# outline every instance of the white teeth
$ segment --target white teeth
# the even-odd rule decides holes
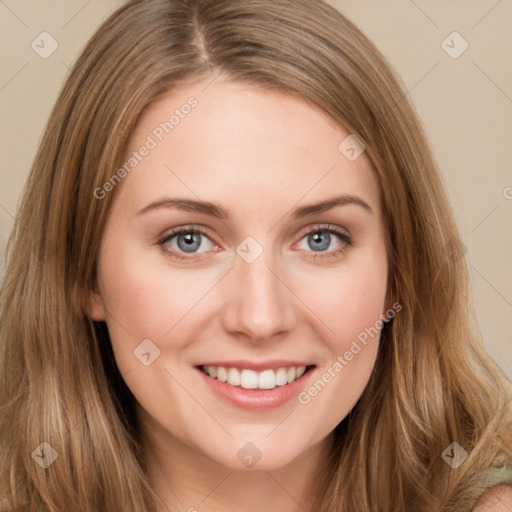
[[[232,386],[240,386],[245,389],[273,389],[277,386],[283,386],[290,383],[299,378],[306,372],[306,366],[285,368],[285,366],[276,370],[270,369],[259,372],[248,369],[227,368],[222,366],[217,367],[213,366],[202,366],[202,371],[211,377],[228,384]]]
[[[258,378],[258,389],[273,389],[276,385],[276,373],[272,370],[266,370],[259,373]]]
[[[227,371],[225,367],[218,367],[217,370],[217,379],[222,382],[226,382],[227,380]]]
[[[241,375],[239,371],[235,368],[230,368],[227,373],[227,383],[232,386],[239,386],[241,383]]]
[[[241,387],[245,389],[256,389],[258,386],[258,373],[255,371],[247,369],[243,369],[241,373],[241,377],[240,382]]]
[[[288,383],[287,376],[287,372],[286,368],[279,368],[276,373],[275,380],[277,386],[282,386],[287,384]]]

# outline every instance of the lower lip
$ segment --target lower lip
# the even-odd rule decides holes
[[[261,411],[273,409],[282,405],[298,395],[300,391],[304,388],[311,375],[314,373],[315,367],[309,367],[305,373],[298,379],[289,384],[282,386],[277,386],[273,389],[268,390],[254,389],[246,389],[239,387],[235,387],[206,375],[201,369],[195,368],[212,391],[225,400],[238,407],[250,410]]]

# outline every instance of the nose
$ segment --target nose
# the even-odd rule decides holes
[[[270,250],[266,250],[253,262],[249,263],[240,257],[236,257],[233,270],[230,272],[226,283],[228,299],[225,304],[223,319],[225,329],[232,334],[243,335],[255,342],[262,342],[273,339],[277,335],[282,335],[293,328],[296,318],[293,305],[295,296],[286,283],[287,273],[283,271],[282,266],[277,268]]]

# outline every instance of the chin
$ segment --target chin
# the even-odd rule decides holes
[[[246,437],[242,440],[238,441],[234,441],[233,449],[227,448],[221,453],[209,454],[210,458],[216,462],[234,471],[272,471],[281,469],[291,464],[296,464],[296,459],[306,455],[307,447],[287,445],[285,451],[282,441],[277,439],[273,442],[264,438],[250,440]]]

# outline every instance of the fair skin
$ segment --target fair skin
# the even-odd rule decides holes
[[[98,292],[90,299],[90,317],[107,322],[117,363],[137,402],[150,473],[156,490],[170,510],[245,511],[297,511],[304,502],[302,494],[322,466],[332,446],[332,430],[348,414],[366,386],[376,359],[378,339],[370,339],[334,379],[306,404],[293,399],[270,411],[243,409],[212,393],[195,367],[199,362],[228,359],[263,361],[274,359],[304,360],[315,365],[301,387],[305,390],[325,374],[365,328],[371,327],[392,302],[386,299],[387,261],[378,186],[364,153],[351,163],[336,148],[348,134],[339,127],[335,128],[316,110],[295,98],[218,80],[205,89],[205,82],[178,87],[144,113],[133,135],[127,155],[140,149],[154,129],[191,96],[198,99],[198,107],[167,136],[163,136],[116,190],[117,194],[105,229],[98,265]],[[211,201],[225,207],[229,217],[221,220],[205,213],[162,207],[138,214],[145,206],[164,197]],[[191,224],[207,229],[199,247],[186,261],[173,257],[169,250],[181,252],[176,237],[159,244],[171,228]],[[335,192],[361,198],[373,212],[352,202],[294,220],[293,209],[332,198]],[[483,495],[474,512],[512,510],[512,487],[496,486]],[[315,251],[305,232],[316,232],[318,224],[335,226],[354,240],[351,246],[332,233],[327,250]],[[147,338],[161,351],[159,357],[146,367],[134,355],[134,350]],[[252,236],[264,252],[250,264],[235,251],[247,236]],[[262,456],[254,467],[244,466],[236,453],[250,441]]]
[[[499,485],[488,488],[478,501],[473,511],[474,512],[508,512],[512,511],[512,487],[507,485]]]
[[[360,333],[376,324],[392,303],[386,296],[388,264],[378,184],[365,153],[351,162],[337,148],[349,133],[329,122],[321,112],[297,98],[219,79],[204,89],[209,80],[181,85],[147,109],[133,134],[127,156],[142,146],[158,125],[193,95],[199,104],[137,164],[118,186],[104,232],[98,263],[98,289],[89,306],[91,319],[107,322],[117,364],[137,403],[149,468],[155,489],[171,510],[232,511],[297,511],[305,500],[302,494],[324,463],[332,447],[332,431],[357,402],[369,380],[377,356],[378,336],[371,338],[332,378],[333,364],[348,351]],[[296,396],[269,410],[246,409],[230,402],[210,389],[206,377],[196,366],[207,361],[242,360],[264,362],[274,359],[305,362],[313,367],[304,375],[300,390],[307,390],[331,368],[331,380],[307,403],[300,403]],[[213,202],[227,210],[227,218],[162,205],[140,213],[147,206],[166,197]],[[193,226],[206,230],[194,252],[184,252],[183,236],[168,237],[171,228]],[[294,218],[295,209],[345,194],[357,199],[326,210]],[[133,353],[147,338],[161,352],[147,367]],[[248,262],[236,250],[248,236],[264,250],[254,261]],[[251,442],[262,457],[250,468],[236,454]],[[307,233],[318,233],[325,224],[341,232],[315,242]],[[181,260],[173,252],[190,257]]]

